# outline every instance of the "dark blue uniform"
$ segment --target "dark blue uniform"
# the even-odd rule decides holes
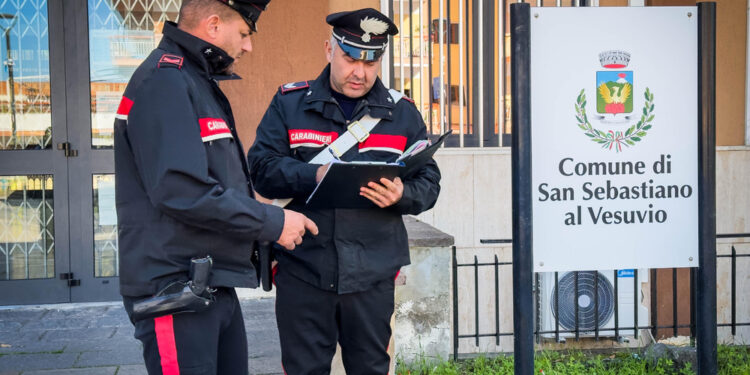
[[[165,23],[163,40],[135,72],[125,91],[115,125],[115,159],[121,290],[127,311],[131,311],[133,301],[153,295],[171,281],[187,279],[191,258],[211,255],[214,263],[209,285],[219,289],[216,303],[207,312],[182,314],[136,322],[136,337],[143,341],[146,363],[152,373],[167,361],[171,349],[181,369],[195,367],[199,373],[212,373],[223,368],[247,374],[246,341],[240,308],[232,287],[256,287],[258,282],[251,258],[253,240],[277,241],[281,233],[284,219],[281,208],[259,203],[253,197],[243,149],[237,136],[229,103],[216,82],[230,77],[221,74],[234,61],[223,50],[179,29],[172,23]],[[172,333],[172,345],[165,348],[157,335],[166,331]],[[232,364],[232,357],[243,359]]]
[[[403,197],[396,205],[382,209],[373,205],[371,209],[309,209],[303,204],[316,185],[315,177],[318,166],[306,163],[345,131],[349,122],[331,92],[328,66],[316,80],[284,85],[274,97],[258,128],[255,143],[247,156],[257,192],[267,198],[295,198],[287,208],[303,213],[318,225],[319,233],[316,237],[306,234],[301,245],[291,252],[276,246],[275,255],[279,262],[275,279],[277,287],[277,317],[281,338],[283,363],[288,374],[326,372],[339,336],[348,373],[387,372],[388,360],[386,349],[390,334],[389,320],[393,310],[393,280],[401,266],[410,264],[407,234],[401,216],[405,214],[417,214],[432,207],[438,198],[440,175],[436,162],[431,161],[415,174],[404,181]],[[378,78],[370,91],[358,101],[351,120],[356,120],[367,114],[380,120],[365,141],[353,147],[340,158],[346,161],[393,161],[413,143],[426,138],[425,125],[413,102],[405,98],[396,103]]]

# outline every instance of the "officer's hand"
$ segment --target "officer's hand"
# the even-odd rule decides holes
[[[393,181],[383,178],[380,179],[380,184],[373,182],[368,183],[368,187],[362,187],[359,194],[369,199],[379,207],[382,208],[390,206],[398,202],[402,198],[404,186],[400,178],[396,177]]]
[[[316,176],[316,183],[319,183],[323,178],[331,164],[330,162],[326,164],[321,166],[317,169]]]
[[[302,238],[307,230],[312,234],[317,236],[318,230],[317,225],[303,214],[293,211],[284,209],[284,224],[280,238],[277,241],[278,244],[289,250],[293,250],[295,246],[302,243]]]

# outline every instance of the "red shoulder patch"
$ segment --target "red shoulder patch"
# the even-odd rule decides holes
[[[406,96],[404,96],[401,98],[413,104],[416,102],[412,99]]]
[[[303,89],[310,87],[308,81],[299,81],[301,82],[296,82],[284,84],[285,85],[280,86],[280,89],[282,94],[286,94],[286,93]]]
[[[163,54],[158,63],[158,68],[167,67],[174,67],[180,70],[183,64],[184,58],[180,56],[169,54]]]

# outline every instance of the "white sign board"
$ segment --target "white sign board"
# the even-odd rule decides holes
[[[534,268],[536,272],[638,268],[693,267],[698,266],[698,242],[697,7],[593,7],[589,8],[531,8],[531,113],[533,234]]]

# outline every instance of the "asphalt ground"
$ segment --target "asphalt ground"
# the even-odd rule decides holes
[[[141,343],[133,337],[134,328],[128,319],[121,302],[105,303],[0,307],[0,375],[136,375],[147,374],[143,363]],[[248,338],[248,356],[250,374],[283,374],[280,362],[281,355],[274,311],[274,298],[240,299]]]

